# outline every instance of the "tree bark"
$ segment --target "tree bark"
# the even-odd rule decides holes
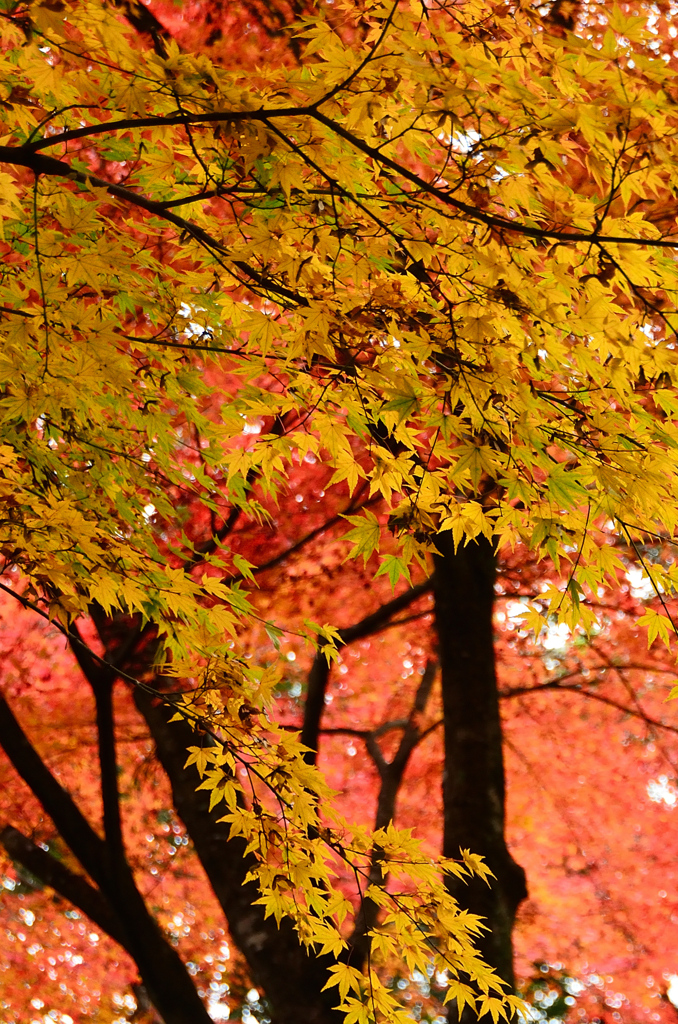
[[[524,870],[512,858],[505,841],[505,787],[501,724],[495,666],[492,619],[494,603],[495,555],[492,545],[484,537],[455,551],[450,533],[442,533],[436,540],[439,553],[435,558],[434,590],[436,623],[441,670],[445,744],[443,786],[444,826],[443,855],[458,858],[460,847],[482,856],[496,877],[489,887],[478,878],[468,884],[452,883],[451,891],[462,907],[484,918],[489,930],[478,943],[483,957],[513,989],[514,983],[512,933],[517,908],[527,894]]]
[[[172,712],[139,689],[135,693],[135,702],[146,720],[156,745],[157,755],[170,781],[175,809],[183,821],[215,894],[224,911],[234,942],[247,960],[253,983],[262,990],[269,1003],[272,1024],[342,1024],[345,1015],[333,1009],[339,1002],[336,988],[321,991],[329,979],[328,967],[336,962],[333,957],[308,955],[289,920],[283,920],[278,928],[273,917],[265,918],[262,906],[252,905],[259,895],[256,884],[243,881],[253,865],[252,857],[245,855],[245,843],[240,837],[229,839],[229,826],[217,821],[219,810],[209,813],[209,793],[195,790],[200,778],[194,769],[185,769],[186,749],[195,739],[190,727],[180,722],[169,723]]]

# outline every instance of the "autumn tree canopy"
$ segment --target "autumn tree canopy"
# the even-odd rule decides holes
[[[2,213],[1,586],[8,599],[62,634],[93,697],[101,815],[52,770],[21,722],[22,686],[0,702],[0,741],[11,764],[52,822],[67,852],[64,864],[8,822],[2,842],[12,858],[74,904],[127,952],[165,1024],[210,1019],[187,967],[139,887],[120,787],[119,690],[150,732],[176,808],[251,973],[280,1021],[411,1019],[394,971],[434,975],[458,1012],[512,1015],[512,929],[526,886],[504,834],[504,749],[492,631],[497,591],[522,598],[522,628],[535,637],[563,628],[589,645],[570,670],[579,682],[605,662],[591,640],[606,629],[603,595],[618,595],[634,562],[654,595],[634,621],[670,648],[676,569],[670,549],[676,526],[675,260],[676,95],[665,10],[640,4],[434,3],[335,3],[312,13],[271,7],[258,20],[272,42],[259,63],[226,60],[221,27],[209,47],[141,6],[93,2],[2,5]],[[331,669],[345,648],[408,615],[435,619],[437,642],[418,647],[421,682],[396,718],[359,730],[379,779],[376,823],[344,811],[316,764]],[[442,861],[393,820],[405,770],[425,730],[438,662],[443,726]],[[364,591],[351,618],[323,600],[267,601],[261,575],[305,549],[319,563],[317,537],[336,546],[327,566],[349,559]],[[313,652],[301,722],[282,665],[291,643]],[[295,487],[309,522],[296,525],[290,495]],[[653,672],[654,662],[638,660],[628,671]]]

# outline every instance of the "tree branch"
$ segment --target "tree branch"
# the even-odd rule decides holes
[[[283,551],[266,562],[252,568],[252,574],[256,575],[276,567],[301,549],[306,545],[332,527],[342,522],[345,516],[368,507],[380,501],[381,496],[370,499],[360,506],[357,502],[366,485],[359,489],[355,498],[346,507],[343,512],[336,514],[319,526],[315,528],[299,540],[295,542]],[[227,583],[242,582],[245,578],[241,573],[228,578]]]
[[[168,55],[167,45],[163,37],[168,35],[163,25],[143,3],[132,0],[114,0],[116,7],[122,7],[129,23],[140,33],[151,37],[154,51],[159,57],[166,59]]]
[[[0,833],[0,842],[7,852],[11,859],[25,867],[34,875],[79,909],[95,924],[129,953],[125,932],[113,907],[98,889],[94,888],[83,876],[72,871],[50,854],[41,848],[11,825],[7,825]]]
[[[386,731],[384,725],[370,732],[365,737],[366,747],[380,775],[380,783],[375,821],[375,830],[386,828],[394,819],[397,799],[407,765],[413,750],[421,738],[418,721],[419,717],[424,711],[430,695],[438,666],[436,662],[429,658],[416,693],[396,753],[391,762],[387,761],[377,741],[377,735]],[[370,942],[369,933],[377,924],[380,906],[368,897],[363,897],[350,942],[365,959],[368,955]],[[381,866],[382,852],[376,844],[372,849],[369,876],[369,885],[385,885]],[[384,724],[392,727],[393,722]]]
[[[176,224],[182,221],[182,230],[207,241],[210,246],[224,252],[223,247],[195,224],[174,216],[161,204],[116,185],[73,170],[69,165],[53,158],[37,156],[39,151],[52,146],[120,131],[157,127],[183,126],[187,129],[194,125],[254,121],[265,122],[282,118],[312,118],[379,165],[387,168],[413,185],[417,190],[462,213],[470,219],[491,228],[539,240],[552,240],[564,242],[585,242],[594,244],[643,245],[656,248],[678,248],[678,239],[674,240],[603,235],[596,231],[586,232],[559,229],[537,228],[522,222],[487,213],[479,208],[460,200],[384,154],[382,147],[373,147],[319,110],[317,104],[301,107],[284,107],[246,111],[218,111],[202,114],[183,112],[169,115],[118,119],[63,132],[21,147],[0,146],[0,162],[29,167],[37,174],[65,175],[83,183],[89,180],[98,186],[107,188],[109,193],[145,209]],[[301,297],[275,284],[270,290],[299,302]],[[263,276],[244,264],[234,261],[235,265],[263,283]]]
[[[211,251],[228,257],[228,251],[219,241],[194,222],[178,216],[159,203],[129,189],[89,174],[74,170],[67,162],[33,152],[29,147],[10,147],[0,146],[0,162],[16,166],[23,166],[33,171],[35,175],[58,176],[65,177],[84,185],[90,184],[106,190],[110,195],[167,221]],[[265,290],[298,306],[307,307],[309,302],[305,297],[277,284],[241,260],[233,260],[232,265]]]
[[[71,642],[71,649],[85,677],[92,689],[95,701],[97,737],[100,771],[100,786],[102,799],[104,832],[109,878],[113,878],[116,872],[127,865],[123,841],[117,773],[117,764],[113,699],[113,688],[116,676],[115,670],[100,664],[92,658],[89,649],[82,639],[76,623],[71,628],[80,642]]]
[[[42,760],[24,732],[4,697],[0,693],[0,744],[18,773],[48,813],[66,843],[92,879],[100,885],[104,883],[105,844],[91,826],[68,793],[55,778]]]
[[[340,629],[339,634],[342,645],[347,645],[375,633],[391,619],[394,615],[408,607],[416,600],[432,590],[432,579],[429,578],[414,586],[380,607],[375,611],[352,626]]]
[[[317,756],[319,733],[325,702],[325,698],[330,672],[330,666],[321,647],[316,654],[308,678],[304,718],[300,737],[301,742],[310,749],[305,756],[308,763],[315,763]],[[433,584],[429,578],[388,602],[353,626],[339,630],[339,642],[343,645],[347,645],[372,634],[385,626],[391,617],[410,605],[417,599],[431,590]]]
[[[652,717],[645,712],[639,704],[636,708],[629,706],[591,690],[585,688],[580,684],[562,684],[557,679],[533,686],[517,687],[500,691],[499,695],[500,699],[504,699],[548,690],[574,693],[591,700],[600,702],[641,720],[652,727],[678,733],[678,726],[670,725]]]

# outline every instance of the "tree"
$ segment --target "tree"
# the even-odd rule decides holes
[[[271,718],[276,671],[248,665],[236,642],[256,614],[250,561],[229,544],[239,521],[271,518],[269,501],[304,459],[322,460],[357,554],[399,592],[381,618],[408,603],[399,590],[416,575],[407,599],[420,598],[432,568],[446,721],[445,867],[454,876],[482,865],[450,859],[461,839],[485,857],[497,880],[488,892],[472,881],[461,899],[491,925],[480,947],[509,985],[512,980],[510,932],[524,884],[504,840],[502,745],[490,644],[496,552],[521,546],[554,564],[547,590],[528,606],[527,626],[594,629],[590,596],[626,571],[605,532],[615,527],[661,595],[673,592],[675,568],[643,554],[648,538],[672,538],[675,434],[671,330],[673,109],[657,23],[622,5],[610,12],[589,11],[583,39],[575,37],[561,3],[548,16],[529,3],[444,5],[429,9],[335,6],[331,18],[306,19],[297,30],[300,63],[277,61],[263,73],[227,71],[151,31],[149,48],[110,6],[10,8],[5,19],[6,143],[1,149],[5,222],[3,446],[6,571],[18,574],[8,593],[61,626],[95,695],[105,839],[96,834],[29,744],[8,704],[3,705],[3,746],[96,887],[60,876],[93,916],[116,907],[120,938],[167,1022],[201,1014],[188,973],[148,912],[127,858],[119,807],[112,694],[116,678],[131,685],[199,857],[229,918],[230,929],[281,1020],[301,1012],[313,1021],[333,1018],[336,994],[320,994],[329,969],[348,1013],[400,1012],[375,964],[403,947],[422,970],[430,956],[452,969],[450,995],[463,1004],[480,986],[480,1010],[499,1012],[493,982],[470,950],[475,918],[463,916],[408,838],[381,826],[374,835],[317,816],[325,790],[309,752]],[[329,663],[344,636],[310,620],[298,630],[318,645],[301,739],[315,749]],[[330,881],[331,859],[370,882],[350,934],[340,934],[347,899]],[[224,868],[225,828],[215,828],[180,763],[187,744],[213,804],[224,800],[232,838]],[[386,792],[416,728],[417,704],[392,764],[374,754]],[[259,880],[266,906],[280,916],[284,941],[252,906],[249,871]],[[666,598],[645,614],[650,639],[670,636]],[[12,832],[4,840],[40,873],[56,869]],[[411,892],[376,884],[406,860]],[[462,698],[459,653],[478,686],[472,703]],[[308,958],[298,940],[318,943],[321,956]],[[251,789],[239,782],[238,764],[249,772]],[[85,615],[99,638],[83,633]]]

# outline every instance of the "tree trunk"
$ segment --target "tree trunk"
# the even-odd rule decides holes
[[[337,988],[321,991],[329,979],[328,967],[337,961],[332,957],[309,954],[300,942],[290,921],[285,919],[277,926],[273,917],[265,918],[263,908],[252,903],[260,896],[256,884],[244,880],[254,861],[245,854],[245,843],[240,837],[229,839],[229,826],[216,820],[224,811],[209,812],[209,793],[195,790],[200,779],[194,769],[185,769],[186,749],[194,740],[194,735],[188,726],[180,722],[169,723],[172,711],[153,701],[144,691],[137,689],[134,695],[137,706],[145,718],[155,742],[158,757],[171,783],[175,809],[183,821],[215,894],[224,911],[233,940],[247,961],[253,983],[261,989],[269,1003],[272,1024],[342,1024],[345,1015],[333,1009],[339,1001]]]
[[[435,540],[440,554],[436,556],[434,581],[435,615],[441,668],[445,748],[443,786],[444,826],[443,855],[458,858],[460,847],[482,856],[496,877],[490,886],[476,878],[467,885],[454,883],[451,890],[463,908],[483,917],[489,929],[478,944],[485,959],[513,989],[514,984],[512,934],[517,907],[527,894],[524,871],[512,858],[505,841],[505,790],[502,736],[495,668],[492,619],[494,602],[495,556],[491,543],[482,538],[455,551],[450,533],[444,533]]]

